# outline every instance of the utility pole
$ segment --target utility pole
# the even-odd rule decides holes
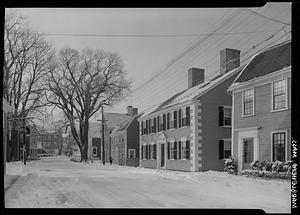
[[[102,150],[103,148],[102,155],[102,160],[104,166],[105,164],[105,149],[104,134],[104,121],[108,121],[109,120],[105,120],[104,117],[104,108],[102,105],[102,118],[101,120],[97,120],[97,121],[101,121],[102,123]]]

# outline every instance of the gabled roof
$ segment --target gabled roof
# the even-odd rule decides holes
[[[248,64],[241,72],[234,82],[233,81],[233,85],[251,80],[271,73],[282,69],[291,65],[291,42],[289,41],[271,47],[264,51],[257,53]]]
[[[244,66],[241,66],[241,67],[234,69],[223,74],[220,74],[209,80],[199,84],[191,88],[182,91],[176,94],[165,101],[154,110],[147,114],[148,115],[164,109],[168,107],[174,106],[181,103],[186,102],[200,96],[224,81],[232,75],[237,73],[241,71]]]
[[[141,116],[143,114],[138,114],[134,115],[129,118],[122,121],[121,121],[119,125],[115,127],[111,134],[114,134],[120,131],[122,131],[126,130],[131,123],[137,118]]]

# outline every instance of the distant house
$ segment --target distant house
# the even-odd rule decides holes
[[[157,168],[186,171],[224,170],[224,158],[231,156],[231,105],[232,101],[231,97],[226,91],[241,70],[240,65],[240,50],[226,48],[220,52],[220,72],[217,76],[210,80],[204,81],[204,69],[192,68],[188,70],[188,89],[181,91],[164,102],[153,111],[139,118],[140,126],[140,167]]]
[[[3,112],[3,153],[4,171],[4,175],[6,172],[6,164],[8,148],[8,144],[10,135],[9,122],[9,114],[12,110],[12,108],[4,97],[3,98],[2,108]]]
[[[282,161],[286,161],[290,159],[291,125],[291,42],[287,42],[274,46],[257,54],[253,57],[235,80],[228,90],[232,94],[233,112],[233,157],[238,160],[238,167],[239,171],[249,168],[251,162],[255,160]]]
[[[89,143],[88,159],[98,159],[102,160],[103,154],[102,156],[103,151],[102,142],[102,125],[101,121],[97,121],[95,122],[91,121],[89,124],[89,130],[88,145]],[[129,118],[130,117],[126,114],[116,113],[110,113],[106,112],[108,113],[104,113],[104,134],[105,162],[109,162],[109,158],[111,155],[111,140],[110,135],[114,128],[122,121]]]
[[[138,108],[132,108],[132,106],[127,106],[127,112],[128,118],[124,120],[117,126],[115,128],[110,135],[111,141],[111,156],[113,160],[113,163],[120,165],[135,166],[139,166],[139,123],[137,119],[142,114],[138,114]]]

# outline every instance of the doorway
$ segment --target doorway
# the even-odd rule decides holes
[[[246,138],[244,139],[243,140],[243,169],[249,169],[251,168],[250,164],[253,162],[254,158],[254,138]]]

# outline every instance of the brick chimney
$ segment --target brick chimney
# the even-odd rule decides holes
[[[133,107],[131,106],[127,106],[127,115],[133,115]]]
[[[138,114],[138,108],[133,108],[133,115],[134,115]]]
[[[188,88],[194,87],[195,86],[203,82],[204,82],[204,69],[196,68],[190,68],[188,71]]]
[[[240,50],[234,49],[226,48],[220,51],[220,74],[223,74],[231,70],[239,67],[240,65]]]

